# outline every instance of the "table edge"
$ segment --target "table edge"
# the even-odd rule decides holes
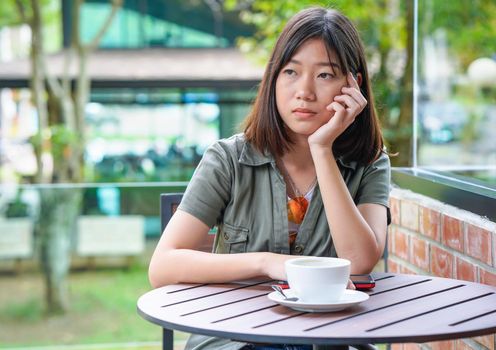
[[[437,341],[460,339],[486,335],[496,333],[496,326],[454,334],[452,333],[447,333],[435,335],[419,335],[392,337],[348,338],[330,338],[308,337],[294,336],[296,337],[271,335],[267,336],[261,335],[250,335],[242,333],[229,332],[214,330],[216,331],[210,331],[193,327],[181,325],[172,322],[168,322],[148,315],[137,306],[137,313],[144,319],[163,328],[171,330],[175,330],[192,334],[197,334],[232,340],[242,342],[260,342],[277,344],[279,343],[334,345],[365,344],[375,343],[382,344],[405,343],[423,343]]]

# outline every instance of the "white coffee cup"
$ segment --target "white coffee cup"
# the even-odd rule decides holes
[[[326,303],[339,300],[342,296],[347,286],[350,275],[350,267],[351,263],[348,259],[324,257],[302,257],[285,261],[285,268],[289,286],[294,294],[303,302],[312,303]]]

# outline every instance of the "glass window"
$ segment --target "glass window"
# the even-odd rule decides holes
[[[417,135],[414,165],[422,169],[434,171],[466,181],[470,178],[496,189],[496,43],[494,39],[496,35],[496,4],[491,1],[469,2],[446,2],[442,0],[418,1],[417,74]]]

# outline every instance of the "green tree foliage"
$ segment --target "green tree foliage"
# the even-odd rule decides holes
[[[16,25],[22,23],[21,18],[17,10],[15,3],[12,1],[0,1],[0,28],[6,26],[11,26]]]
[[[461,68],[467,68],[475,56],[480,57],[484,56],[490,57],[496,53],[496,42],[495,38],[496,28],[496,1],[479,0],[467,1],[446,1],[436,0],[434,1],[419,1],[419,12],[422,16],[419,24],[420,34],[422,36],[430,35],[437,30],[442,29],[446,32],[447,38],[451,52],[459,59],[463,67]]]

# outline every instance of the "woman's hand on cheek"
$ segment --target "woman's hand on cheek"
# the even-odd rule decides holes
[[[344,131],[345,127],[344,127],[346,111],[344,106],[338,102],[335,101],[326,107],[330,114],[330,118],[328,122],[324,124],[319,128],[308,138],[308,142],[310,146],[321,146],[327,148],[332,145],[335,139]]]
[[[353,122],[358,114],[364,109],[367,104],[367,101],[361,93],[358,84],[350,72],[347,77],[348,86],[346,86],[341,89],[342,95],[335,95],[333,102],[328,105],[327,109],[331,114],[329,121],[318,129],[309,137],[308,141],[311,146],[314,145],[329,147],[339,135],[341,135]]]

